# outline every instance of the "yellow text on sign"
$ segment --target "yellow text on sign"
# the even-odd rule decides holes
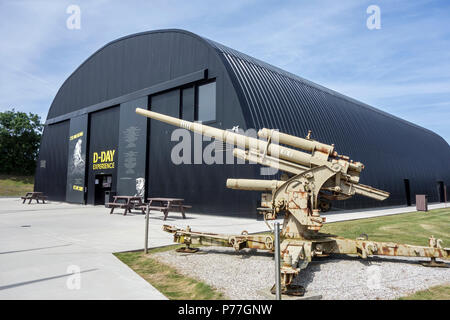
[[[114,149],[112,150],[108,150],[99,152],[94,152],[93,155],[93,170],[106,169],[113,169],[114,167],[114,159],[115,151]]]
[[[78,132],[80,133],[75,134],[71,136],[70,135],[70,140],[73,140],[82,136],[83,136],[84,133],[82,132]]]
[[[105,151],[101,151],[100,153],[96,152],[93,153],[93,163],[96,163],[100,161],[102,163],[106,162],[110,162],[114,161],[114,158],[115,150],[109,150]]]
[[[73,185],[73,190],[79,191],[83,191],[85,189],[81,186]]]

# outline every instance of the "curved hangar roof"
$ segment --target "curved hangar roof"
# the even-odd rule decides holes
[[[247,128],[277,128],[281,131],[303,137],[308,130],[312,130],[312,137],[326,143],[334,143],[339,153],[349,155],[353,160],[362,162],[367,166],[362,176],[362,182],[390,191],[395,196],[404,193],[403,179],[413,180],[412,192],[435,194],[437,189],[430,190],[430,182],[442,181],[450,185],[450,171],[447,164],[450,159],[450,148],[446,141],[435,133],[268,64],[210,40],[186,31],[170,29],[145,32],[131,35],[110,42],[92,55],[66,80],[58,92],[51,106],[47,119],[47,124],[58,122],[89,110],[88,106],[100,106],[105,101],[112,103],[116,97],[123,96],[187,74],[192,75],[201,70],[207,70],[210,78],[223,76],[222,90],[216,99],[222,99],[224,104],[231,103],[228,99],[237,99]],[[398,203],[392,196],[389,202]],[[226,90],[232,87],[234,94]]]

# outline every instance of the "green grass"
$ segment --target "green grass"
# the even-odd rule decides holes
[[[367,234],[370,240],[379,241],[389,241],[417,245],[421,245],[428,246],[428,238],[432,235],[443,240],[443,247],[450,247],[450,208],[437,209],[426,212],[414,212],[388,216],[325,224],[321,230],[323,232],[335,234],[347,238],[354,239],[363,233]]]
[[[363,233],[367,234],[370,240],[394,242],[408,244],[428,246],[428,238],[432,235],[443,240],[443,247],[450,247],[450,208],[443,209],[437,209],[426,212],[415,212],[382,217],[373,218],[331,223],[325,224],[321,231],[341,236],[347,238],[354,239]],[[427,289],[402,298],[406,300],[450,300],[450,284],[445,284]]]
[[[174,268],[157,260],[154,256],[155,253],[173,250],[182,246],[180,244],[149,250],[148,256],[142,251],[133,252],[115,253],[116,258],[117,257],[168,298],[175,300],[181,299],[192,300],[208,300],[225,299],[224,295],[216,289],[201,281],[181,274]]]
[[[26,194],[26,192],[32,192],[34,185],[34,176],[22,176],[10,175],[0,174],[0,196],[21,196]]]
[[[415,212],[388,216],[324,224],[321,232],[329,233],[352,239],[356,238],[364,232],[368,235],[370,240],[393,242],[428,246],[428,238],[432,235],[443,240],[443,247],[450,247],[450,208],[432,210],[428,212]],[[175,245],[167,247],[154,249],[147,256],[140,252],[119,253],[115,255],[170,299],[225,299],[223,295],[215,289],[200,281],[180,274],[172,267],[158,261],[151,255],[157,252],[173,250],[181,245]],[[446,300],[450,299],[450,283],[417,292],[401,299],[442,299]]]
[[[441,285],[428,288],[428,289],[416,292],[414,294],[404,297],[398,299],[400,300],[450,300],[450,284],[446,284],[448,285]]]

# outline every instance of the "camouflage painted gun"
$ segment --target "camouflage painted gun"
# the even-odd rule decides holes
[[[314,256],[321,256],[333,254],[354,254],[364,258],[375,255],[421,257],[430,257],[431,261],[425,264],[429,266],[448,266],[444,263],[437,262],[436,258],[449,260],[450,248],[442,248],[440,239],[430,238],[429,247],[383,242],[368,241],[367,236],[353,240],[319,232],[325,220],[320,214],[320,207],[327,206],[328,200],[345,200],[356,194],[379,200],[383,200],[389,197],[389,193],[359,183],[360,174],[364,167],[363,163],[351,161],[347,156],[339,155],[334,149],[334,145],[323,144],[310,138],[310,131],[306,139],[263,128],[258,133],[259,139],[193,122],[186,121],[143,109],[137,108],[136,112],[141,115],[198,133],[237,146],[233,151],[235,157],[285,171],[284,180],[227,179],[226,186],[233,189],[271,191],[262,195],[262,207],[257,209],[264,215],[265,222],[276,219],[278,214],[284,214],[284,220],[281,232],[282,284],[282,291],[287,294],[302,295],[305,289],[293,285],[293,280],[300,270],[305,268]],[[186,244],[185,251],[194,252],[190,244],[208,245],[233,247],[237,250],[252,248],[273,251],[273,234],[250,235],[245,231],[239,235],[233,235],[193,232],[190,228],[180,229],[165,225],[164,230],[174,234],[174,242]],[[289,148],[282,145],[287,145],[295,148]]]

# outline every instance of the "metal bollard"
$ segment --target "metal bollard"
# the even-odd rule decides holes
[[[281,300],[281,273],[280,269],[281,265],[280,258],[280,232],[279,223],[275,221],[274,228],[274,232],[275,260],[275,278],[276,296],[276,300]]]
[[[145,219],[145,240],[144,251],[146,255],[148,252],[148,238],[149,220],[149,212],[150,210],[148,206],[147,207]]]

